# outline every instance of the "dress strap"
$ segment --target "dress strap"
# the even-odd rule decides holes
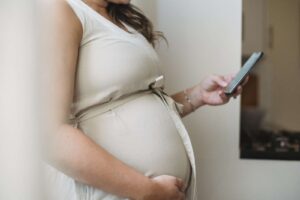
[[[191,199],[196,199],[197,192],[196,189],[196,169],[195,158],[190,138],[189,137],[188,133],[178,113],[176,110],[178,111],[177,105],[175,101],[170,97],[160,88],[153,88],[153,92],[159,97],[160,97],[167,108],[174,123],[177,128],[178,132],[181,137],[183,142],[186,149],[186,151],[190,161],[192,169],[192,178],[193,184],[190,185],[192,193],[191,195],[192,195]]]

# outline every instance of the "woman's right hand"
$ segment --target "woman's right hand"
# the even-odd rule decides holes
[[[182,180],[176,177],[166,175],[163,175],[150,179],[151,185],[148,191],[143,196],[140,200],[185,200],[185,195],[183,191],[184,191],[186,186]]]

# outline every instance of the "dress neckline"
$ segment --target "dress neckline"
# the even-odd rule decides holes
[[[122,22],[121,21],[122,25],[128,30],[125,30],[119,26],[103,16],[86,3],[82,0],[77,0],[81,2],[83,6],[91,12],[95,17],[108,25],[113,28],[117,31],[121,33],[132,37],[133,36],[137,36],[138,32],[133,28]]]

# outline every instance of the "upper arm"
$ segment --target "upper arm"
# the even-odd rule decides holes
[[[42,74],[43,90],[42,89],[46,102],[46,108],[51,120],[55,121],[58,123],[62,123],[66,122],[70,110],[70,106],[72,102],[74,90],[76,69],[79,48],[82,35],[82,27],[80,22],[71,8],[65,0],[45,0],[41,8],[41,12],[42,18],[41,23],[42,29],[42,50],[42,56],[41,63],[43,67]]]

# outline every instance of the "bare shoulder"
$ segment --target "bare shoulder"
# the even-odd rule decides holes
[[[42,73],[44,85],[45,85],[43,90],[46,91],[47,100],[53,109],[49,109],[50,116],[55,116],[55,120],[63,123],[67,119],[74,92],[75,75],[82,34],[81,23],[66,0],[40,0],[38,14],[39,12],[38,20],[40,25],[41,35],[41,43],[40,47]]]
[[[68,0],[43,0],[39,2],[40,16],[42,16],[42,22],[43,28],[48,31],[53,32],[51,33],[59,31],[62,36],[64,35],[68,35],[68,37],[72,37],[73,40],[79,42],[81,41],[83,31],[82,26],[80,21],[76,15],[67,1]]]

